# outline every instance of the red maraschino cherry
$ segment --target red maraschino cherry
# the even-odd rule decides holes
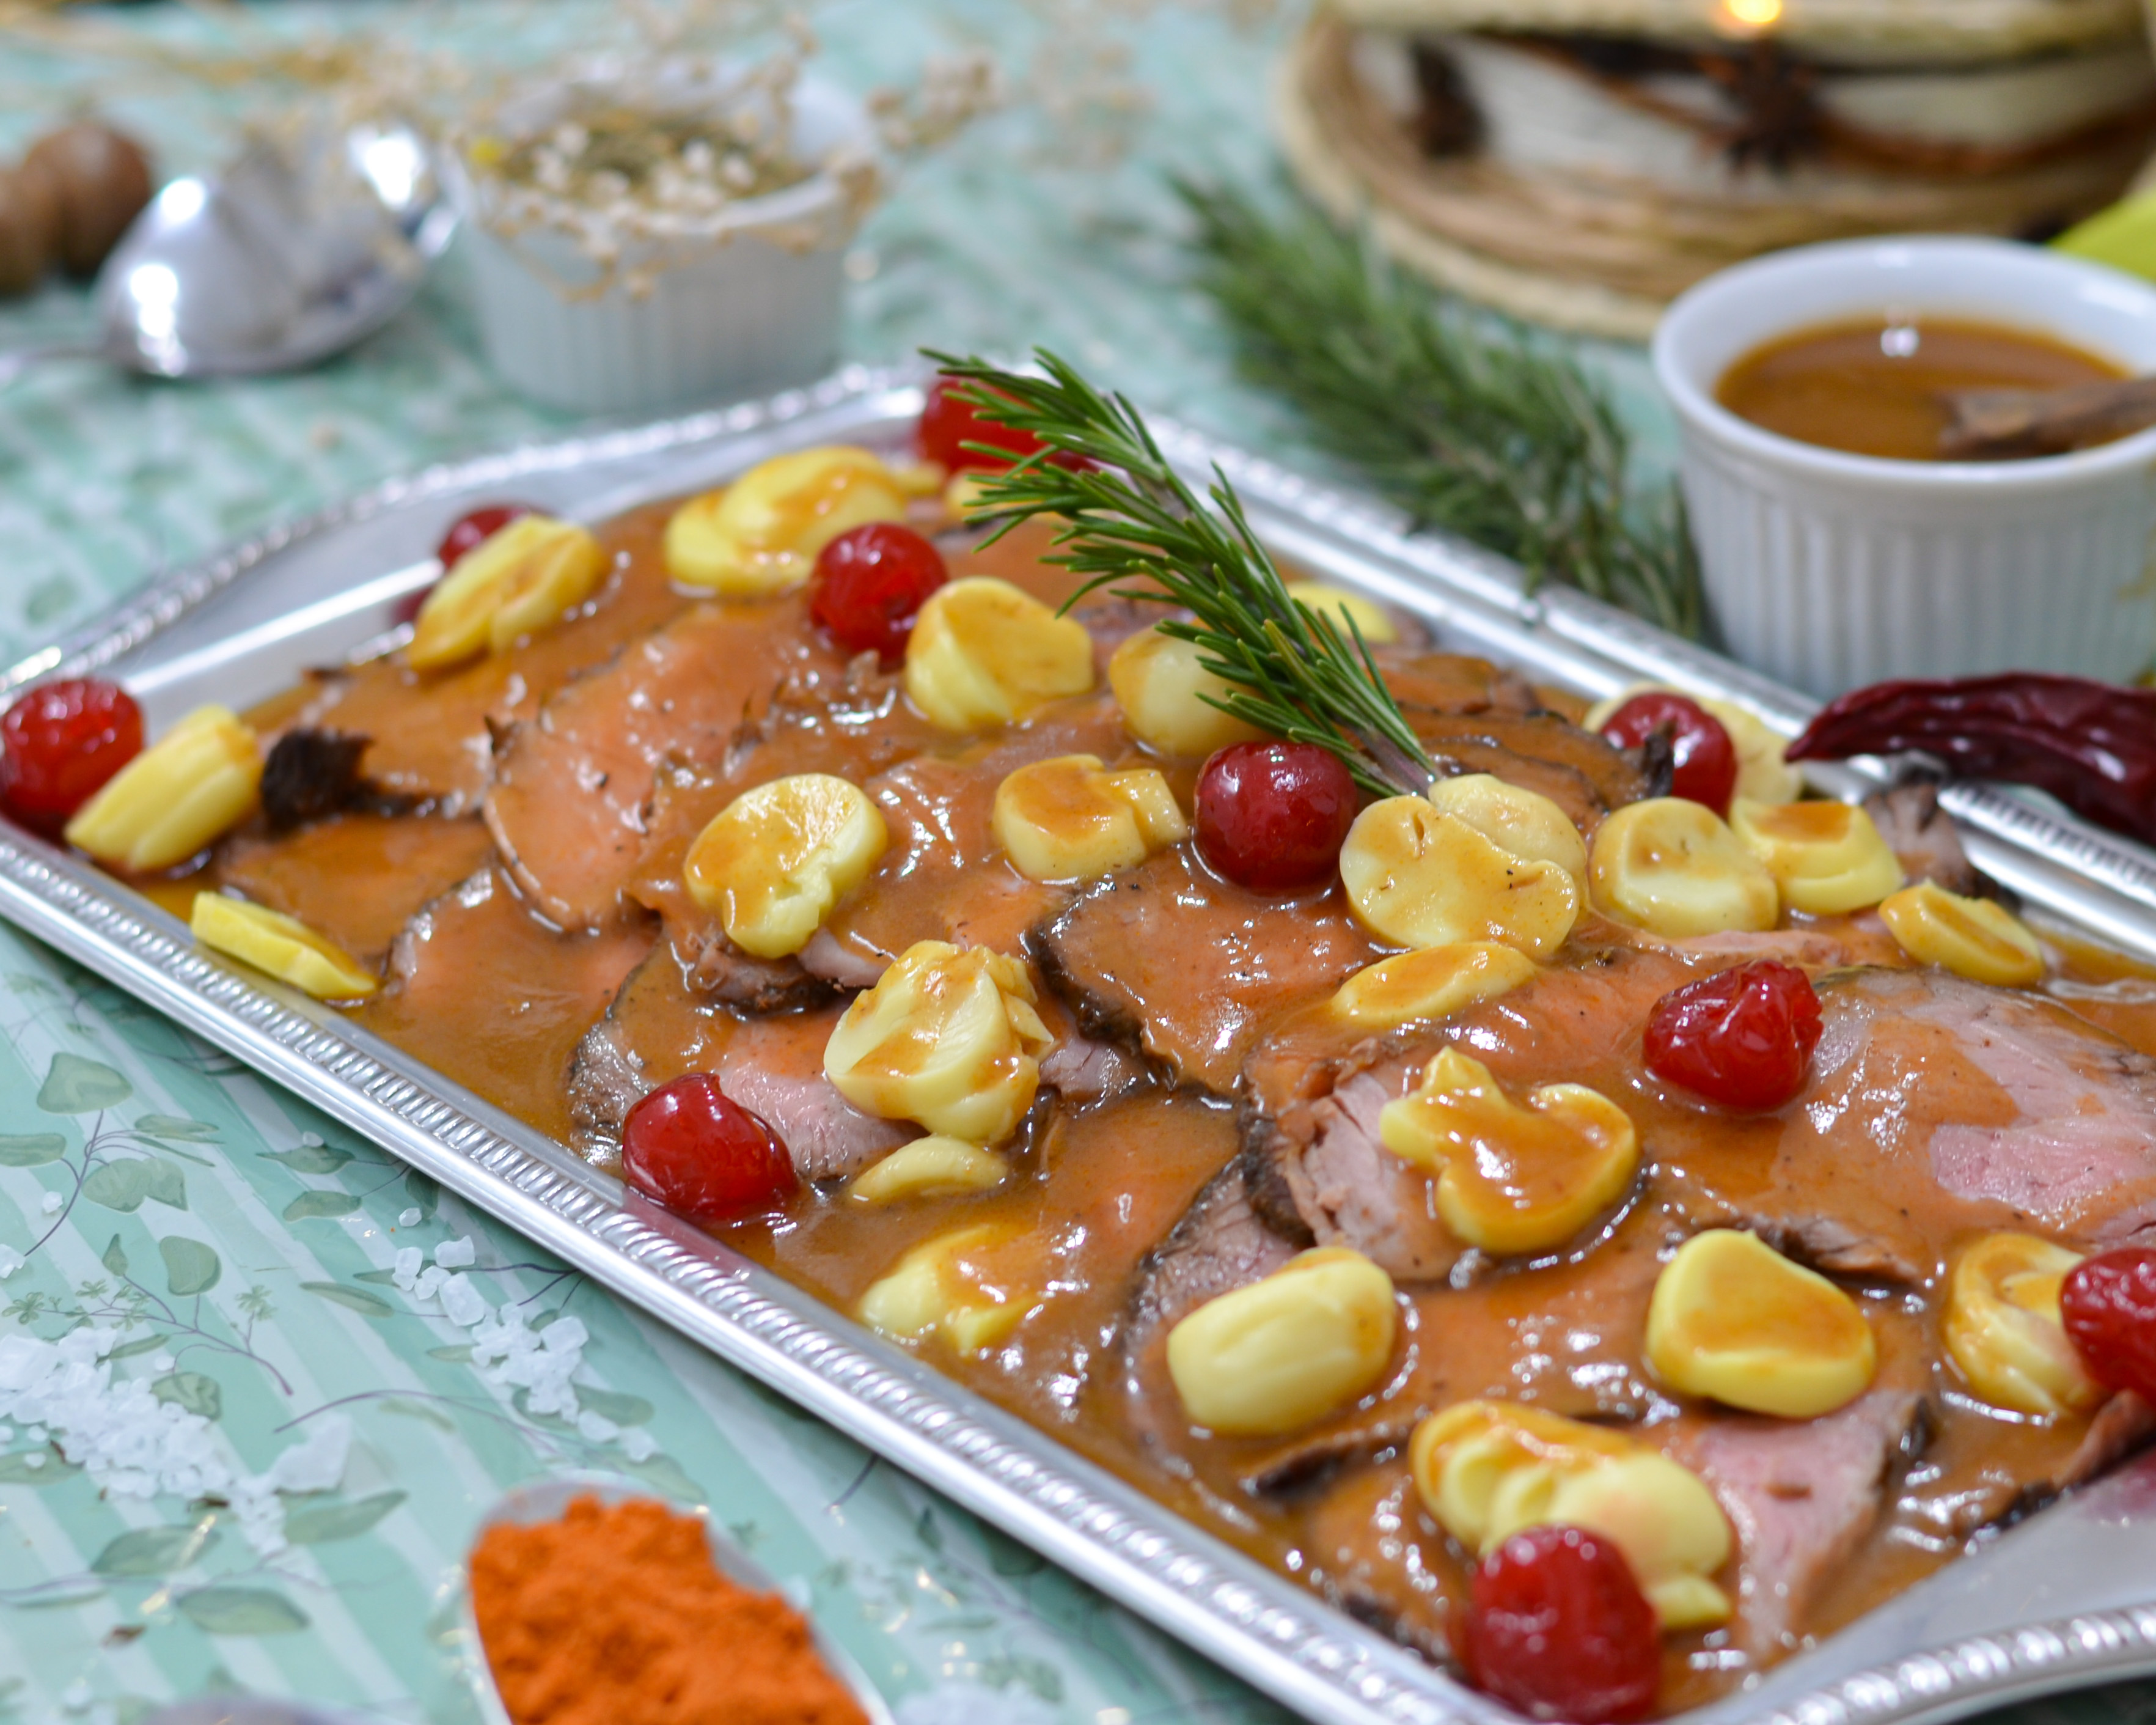
[[[939,376],[930,387],[918,425],[917,444],[922,458],[939,464],[950,472],[1006,465],[964,447],[968,444],[979,444],[1009,451],[1011,462],[1038,452],[1043,446],[1035,435],[984,419],[973,403],[959,398],[956,392],[978,387],[964,380]]]
[[[1735,747],[1724,726],[1696,702],[1679,694],[1649,691],[1625,701],[1602,726],[1602,735],[1621,747],[1636,748],[1657,731],[1667,735],[1675,760],[1671,794],[1704,804],[1720,815],[1727,813],[1738,773]]]
[[[2087,1258],[2066,1275],[2061,1291],[2062,1324],[2092,1377],[2112,1390],[2132,1390],[2144,1401],[2156,1405],[2156,1248],[2122,1247]]]
[[[1576,1527],[1541,1525],[1515,1534],[1477,1565],[1458,1645],[1467,1676],[1479,1689],[1533,1718],[1585,1725],[1614,1725],[1645,1717],[1655,1704],[1661,1671],[1659,1622],[1621,1553],[1604,1536]]]
[[[1198,850],[1208,865],[1229,881],[1260,891],[1289,891],[1317,886],[1330,879],[1337,867],[1338,852],[1358,811],[1357,787],[1346,766],[1331,752],[1314,743],[1252,741],[1232,745],[1212,754],[1201,770],[1194,796],[1194,834]]]
[[[511,521],[535,512],[530,506],[517,504],[485,506],[465,514],[453,523],[437,547],[436,556],[444,572],[454,567],[456,562]],[[394,608],[394,619],[400,624],[414,621],[432,587],[405,596]]]
[[[38,832],[56,834],[90,798],[141,751],[144,722],[138,705],[121,687],[104,679],[69,679],[38,685],[17,700],[0,719],[0,804],[19,824]]]
[[[901,661],[916,619],[930,595],[949,578],[947,565],[934,545],[918,533],[898,523],[875,522],[851,529],[829,542],[818,556],[811,618],[848,655],[875,650],[886,669]]]
[[[693,1072],[654,1090],[631,1108],[624,1123],[623,1173],[630,1183],[687,1219],[708,1225],[771,1209],[793,1195],[799,1183],[785,1146],[764,1121],[726,1096],[714,1077]]]
[[[1822,1033],[1821,1009],[1815,991],[1803,970],[1763,959],[1688,983],[1661,998],[1651,1012],[1644,1038],[1645,1063],[1656,1076],[1727,1108],[1764,1111],[1784,1106],[1804,1088],[1812,1053]]]

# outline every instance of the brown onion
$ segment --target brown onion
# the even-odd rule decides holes
[[[59,193],[59,249],[60,263],[69,274],[81,280],[92,276],[152,193],[151,159],[141,147],[121,132],[95,121],[77,121],[39,139],[27,154],[24,167],[48,173]]]

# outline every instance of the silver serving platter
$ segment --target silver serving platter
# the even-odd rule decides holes
[[[0,914],[318,1106],[1312,1720],[1332,1725],[1494,1725],[1513,1716],[932,1369],[588,1167],[574,1155],[318,1004],[198,952],[182,923],[76,857],[0,826]],[[451,520],[477,502],[513,498],[585,521],[716,483],[776,452],[819,442],[901,444],[921,402],[919,373],[851,369],[814,388],[706,415],[495,454],[400,480],[160,579],[101,624],[0,674],[0,691],[50,675],[97,672],[125,679],[157,728],[206,699],[240,706],[289,685],[304,666],[334,662],[388,629],[396,599],[435,578],[430,548]],[[2156,1671],[2156,1463],[2132,1466],[2022,1524],[1687,1721],[1859,1725],[1950,1718],[2009,1701]],[[1517,568],[1456,543],[1407,534],[1396,511],[1319,485],[1166,421],[1153,422],[1165,451],[1198,477],[1217,464],[1279,554],[1426,619],[1443,644],[1512,664],[1533,678],[1597,697],[1650,678],[1742,700],[1794,732],[1810,703],[1737,667],[1567,591],[1524,598]],[[2156,959],[2156,855],[2008,793],[1964,786],[1948,793],[1974,861],[2054,917]],[[1861,788],[1861,762],[1820,777],[1830,791]]]

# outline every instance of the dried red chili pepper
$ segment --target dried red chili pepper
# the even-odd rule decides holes
[[[2072,676],[2034,673],[2009,673],[1968,679],[1892,681],[1851,692],[1828,704],[1788,750],[1789,759],[1833,759],[1920,751],[1937,757],[1958,775],[2004,780],[2041,788],[2093,822],[2156,844],[2156,689],[2129,688]]]

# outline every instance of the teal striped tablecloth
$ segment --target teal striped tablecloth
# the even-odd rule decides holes
[[[38,946],[0,933],[0,1721],[133,1721],[172,1697],[237,1688],[356,1706],[402,1721],[470,1718],[454,1577],[477,1516],[504,1486],[564,1466],[623,1469],[681,1502],[702,1502],[805,1597],[913,1725],[1133,1725],[1275,1720],[1278,1710],[967,1515],[593,1287],[330,1122]],[[848,356],[896,360],[924,342],[1009,352],[1045,341],[1116,386],[1242,443],[1301,459],[1282,414],[1232,382],[1221,337],[1183,279],[1162,176],[1168,167],[1254,180],[1270,172],[1262,92],[1280,23],[1250,30],[1193,7],[1120,31],[1146,99],[1124,161],[1102,167],[1027,110],[1001,117],[909,172],[852,254]],[[75,364],[31,374],[0,402],[0,662],[88,619],[157,570],[403,470],[570,428],[495,386],[480,361],[454,259],[406,316],[350,356],[309,375],[244,383],[162,386]],[[1086,5],[855,2],[817,14],[836,70],[861,84],[901,71],[926,51],[987,42],[1020,79],[1045,61],[1066,95],[1089,75],[1089,41],[1055,33]],[[0,147],[12,148],[93,92],[178,170],[214,164],[244,100],[48,54],[0,41]],[[390,29],[431,43],[576,31],[589,8],[376,5],[260,13],[287,30]],[[72,1468],[44,1440],[61,1426],[125,1442],[162,1421],[161,1479]],[[34,340],[80,321],[81,295],[58,287],[0,311],[0,342]],[[106,15],[156,39],[202,41],[213,26],[151,6]],[[547,1336],[580,1340],[572,1420],[542,1357]],[[2107,1719],[2144,1711],[2146,1691],[2126,1689],[2045,1712]],[[1616,375],[1637,399],[1638,362],[1619,356]]]

